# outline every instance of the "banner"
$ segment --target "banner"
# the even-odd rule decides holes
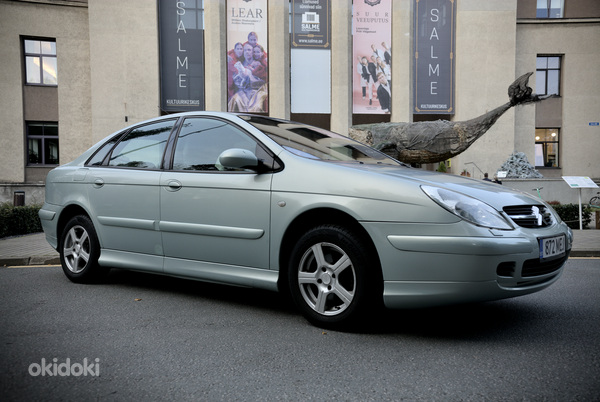
[[[158,0],[160,78],[161,98],[161,110],[169,112],[175,112],[197,110],[204,110],[205,106],[204,89],[204,31],[202,25],[202,9],[196,7],[196,1],[166,0]]]
[[[267,39],[268,35],[267,12],[267,0],[227,0],[227,53],[226,57],[228,76],[228,111],[236,112],[268,113],[268,84]]]
[[[455,114],[454,97],[455,74],[454,67],[455,45],[456,0],[415,0],[414,42],[415,53],[414,60],[414,114]]]
[[[353,39],[353,114],[380,114],[391,113],[391,0],[355,0],[353,6],[354,10],[353,23],[354,30]]]
[[[292,37],[291,48],[307,48],[330,49],[331,45],[330,40],[331,9],[330,4],[330,0],[292,0]]]
[[[292,25],[291,62],[291,113],[316,113],[327,114],[331,113],[331,49],[330,37],[331,15],[331,5],[330,0],[292,0]]]

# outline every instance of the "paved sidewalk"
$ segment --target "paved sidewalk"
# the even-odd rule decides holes
[[[37,233],[23,236],[0,239],[0,267],[10,266],[33,265],[49,265],[60,264],[59,254],[48,244],[43,233]],[[574,230],[574,244],[571,257],[600,257],[600,230],[594,229],[588,230]]]
[[[39,265],[60,264],[60,260],[58,252],[53,249],[47,242],[43,233],[37,233],[23,236],[4,238],[0,239],[0,267],[9,266],[32,265]]]

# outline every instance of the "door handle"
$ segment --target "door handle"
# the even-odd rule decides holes
[[[171,191],[177,191],[181,189],[182,187],[182,183],[176,180],[170,180],[167,184],[168,190]]]
[[[104,180],[99,178],[94,180],[93,185],[96,188],[101,188],[104,184]]]

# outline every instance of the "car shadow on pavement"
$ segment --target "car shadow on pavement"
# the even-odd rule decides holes
[[[378,323],[374,324],[371,333],[390,334],[402,334],[406,336],[454,340],[476,340],[505,339],[535,332],[536,322],[540,317],[535,317],[533,306],[521,298],[496,301],[454,305],[421,309],[399,310],[385,310],[380,315]],[[536,314],[540,314],[538,305]]]
[[[367,321],[342,332],[369,335],[395,336],[456,340],[475,340],[506,339],[519,336],[528,336],[529,332],[535,333],[536,320],[548,318],[540,316],[540,305],[535,308],[522,297],[514,299],[422,309],[396,310],[382,309],[369,317]],[[117,269],[113,269],[102,284],[114,287],[133,289],[135,294],[153,292],[188,299],[223,303],[229,307],[255,309],[289,318],[301,318],[300,314],[284,294],[265,290],[232,286]],[[324,327],[323,331],[332,331]],[[548,311],[548,317],[553,313]]]
[[[279,293],[260,289],[234,286],[154,274],[117,269],[112,269],[103,283],[108,285],[141,289],[147,291],[155,291],[167,294],[176,294],[180,296],[197,298],[244,306],[253,306],[283,313],[295,314],[294,308],[284,295]]]

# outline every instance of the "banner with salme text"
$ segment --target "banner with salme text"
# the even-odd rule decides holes
[[[204,31],[202,24],[202,10],[187,2],[175,0],[159,0],[158,5],[159,39],[160,78],[161,98],[161,110],[168,112],[176,112],[198,110],[204,110],[205,105],[204,82]]]
[[[227,53],[226,58],[228,77],[228,111],[235,112],[268,113],[268,70],[267,43],[268,31],[267,0],[227,0]]]
[[[456,0],[414,0],[414,50],[414,107],[413,114],[455,114],[454,100],[455,70],[455,50]]]
[[[391,23],[392,19],[391,10],[391,0],[355,0],[353,6],[354,11],[353,20],[353,114],[380,114],[391,113]]]

